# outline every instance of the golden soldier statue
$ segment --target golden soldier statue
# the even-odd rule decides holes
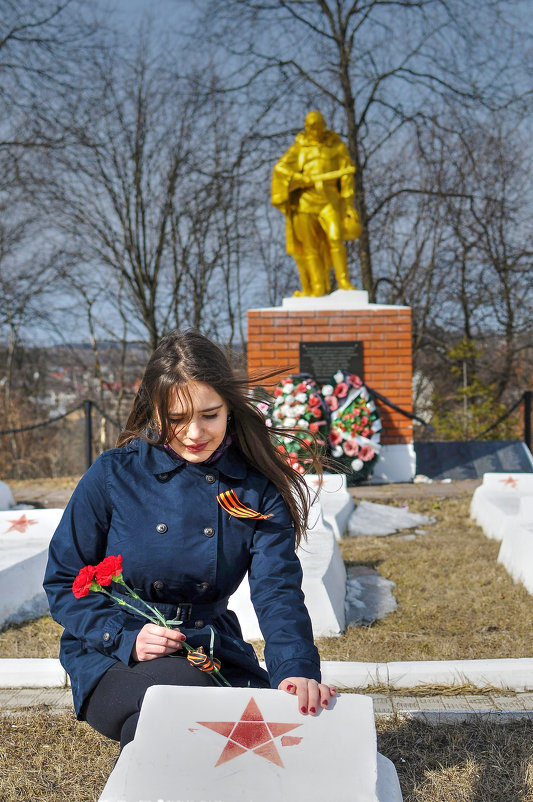
[[[287,251],[296,260],[303,290],[294,294],[305,296],[323,296],[330,291],[330,272],[333,267],[339,290],[355,290],[349,279],[344,241],[360,237],[361,225],[353,204],[354,194],[353,176],[355,169],[347,148],[336,133],[327,129],[324,118],[319,111],[310,111],[305,117],[305,129],[296,136],[295,142],[275,165],[272,182],[272,204],[286,215],[286,229]]]

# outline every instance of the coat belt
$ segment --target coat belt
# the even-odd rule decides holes
[[[229,597],[225,597],[216,601],[205,603],[199,602],[197,603],[183,602],[171,604],[151,601],[147,600],[150,605],[155,608],[168,620],[178,619],[184,623],[186,623],[192,620],[200,619],[207,622],[216,618],[226,612]],[[139,600],[133,598],[128,595],[119,593],[114,588],[113,595],[124,599],[128,604],[142,612],[149,613],[148,608]]]

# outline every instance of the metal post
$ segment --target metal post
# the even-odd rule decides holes
[[[83,402],[85,419],[85,452],[86,470],[88,470],[92,463],[92,409],[93,403],[90,399]]]
[[[531,422],[532,400],[532,391],[528,390],[524,392],[524,442],[531,451]]]

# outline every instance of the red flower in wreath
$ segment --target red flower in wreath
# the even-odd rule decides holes
[[[95,574],[96,580],[100,585],[105,586],[110,585],[112,581],[117,579],[122,573],[122,556],[110,555],[100,562],[95,568]]]
[[[350,438],[344,442],[343,447],[345,454],[349,456],[354,457],[358,455],[359,450],[359,446],[355,438]]]
[[[331,427],[329,434],[329,439],[332,445],[337,445],[341,443],[343,438],[342,432],[338,429]]]
[[[360,447],[358,454],[358,457],[364,462],[372,460],[375,454],[374,449],[369,445],[365,444]]]
[[[355,388],[357,389],[361,387],[363,383],[360,377],[355,374],[351,374],[348,378],[349,383]]]
[[[345,382],[341,382],[335,387],[334,391],[334,395],[340,398],[344,398],[347,394],[349,389],[347,384]]]
[[[72,592],[76,598],[81,598],[88,595],[94,580],[95,574],[95,567],[91,565],[87,565],[80,570],[72,585]]]

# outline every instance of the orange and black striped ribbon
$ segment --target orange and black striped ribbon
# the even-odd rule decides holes
[[[207,673],[211,673],[216,669],[220,669],[221,664],[219,660],[215,658],[211,659],[204,651],[203,647],[200,647],[196,650],[188,652],[187,657],[188,662],[202,671]]]
[[[238,518],[262,519],[265,520],[273,516],[273,514],[264,515],[246,506],[240,502],[234,490],[231,489],[218,495],[217,498],[218,503],[231,515]]]

